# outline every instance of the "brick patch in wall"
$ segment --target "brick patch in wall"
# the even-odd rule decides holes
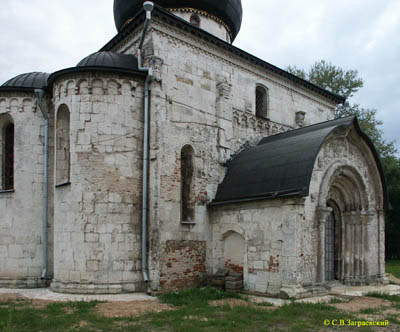
[[[206,269],[205,265],[206,257],[206,241],[191,241],[171,240],[166,242],[165,253],[163,259],[160,283],[163,291],[167,291],[177,289],[196,287],[202,284],[205,279],[205,275]]]

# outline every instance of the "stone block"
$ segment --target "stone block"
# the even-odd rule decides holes
[[[9,245],[8,250],[10,259],[11,258],[24,258],[25,256],[24,252],[23,247],[22,245]]]
[[[113,264],[113,271],[123,271],[124,269],[124,265],[125,267],[124,261],[114,261]]]
[[[7,246],[4,245],[0,245],[0,258],[6,258],[8,257],[8,253]]]
[[[242,289],[243,287],[243,280],[239,281],[226,281],[225,284],[225,288],[228,290],[235,290]]]
[[[97,233],[85,233],[85,242],[93,243],[95,242],[99,242],[99,234]]]
[[[217,277],[226,277],[229,273],[229,269],[223,268],[219,269],[218,269],[214,276]]]
[[[267,292],[267,284],[265,283],[260,282],[256,282],[255,286],[255,290],[256,292],[265,293]]]
[[[99,270],[99,261],[93,260],[88,260],[86,263],[86,265],[87,271],[91,272],[95,272]]]
[[[225,279],[213,278],[211,278],[211,285],[213,286],[220,287],[224,287],[225,285]]]
[[[73,282],[80,282],[81,280],[81,273],[78,271],[71,271],[70,274],[70,280]]]
[[[264,268],[264,262],[262,261],[255,261],[253,264],[254,269],[256,269],[263,270]]]

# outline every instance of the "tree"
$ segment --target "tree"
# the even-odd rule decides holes
[[[344,104],[338,105],[335,111],[335,117],[338,118],[345,116],[356,115],[362,129],[371,139],[381,158],[387,182],[387,187],[390,201],[393,209],[387,212],[386,217],[386,255],[388,259],[400,259],[400,243],[398,240],[400,237],[400,159],[396,157],[397,151],[393,142],[386,142],[383,137],[383,132],[381,128],[383,122],[376,118],[377,109],[365,109],[356,104],[352,104],[347,100]],[[357,70],[350,70],[346,71],[323,60],[314,63],[308,72],[295,66],[288,66],[287,71],[327,90],[343,96],[347,99],[351,98],[359,89],[363,87],[363,80],[359,78]]]
[[[347,99],[353,96],[364,84],[362,79],[358,77],[358,72],[355,70],[350,70],[346,71],[323,60],[314,63],[307,74],[304,70],[298,68],[295,66],[288,66],[287,71],[299,77],[309,81],[327,90],[344,97]]]
[[[335,118],[354,115],[356,116],[362,129],[371,139],[383,162],[387,158],[394,157],[397,151],[394,145],[394,141],[390,142],[386,142],[383,137],[383,131],[380,127],[384,124],[382,121],[376,118],[377,109],[368,109],[362,108],[357,104],[352,105],[346,101],[344,105],[338,105],[335,111]]]
[[[397,151],[393,142],[386,142],[383,136],[383,132],[381,128],[383,122],[376,118],[377,110],[361,108],[358,104],[352,104],[348,101],[364,84],[363,80],[359,78],[357,70],[344,70],[323,60],[314,63],[308,72],[295,66],[288,66],[287,71],[327,90],[345,97],[347,100],[344,104],[338,105],[335,111],[335,117],[338,118],[352,115],[356,115],[363,131],[370,137],[382,159],[396,155]]]

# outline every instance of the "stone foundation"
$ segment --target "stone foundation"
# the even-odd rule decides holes
[[[43,280],[39,278],[24,278],[22,279],[0,279],[0,288],[22,289],[44,288],[47,286],[47,280]]]
[[[89,283],[67,283],[61,282],[54,280],[51,284],[50,289],[55,292],[59,293],[78,294],[119,294],[123,293],[144,292],[146,289],[144,282],[138,282],[116,283],[101,283],[97,284]]]

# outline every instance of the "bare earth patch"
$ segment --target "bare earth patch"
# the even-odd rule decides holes
[[[389,280],[392,284],[400,285],[400,279],[396,277],[389,273],[386,274],[386,275]]]
[[[110,318],[123,317],[137,317],[149,313],[158,313],[167,310],[172,310],[173,306],[166,304],[160,303],[157,299],[152,301],[143,301],[121,302],[116,302],[100,303],[96,305],[96,310],[100,313],[106,317]]]
[[[377,298],[367,297],[356,297],[358,298],[353,298],[353,299],[346,303],[331,304],[331,307],[332,306],[340,310],[352,312],[358,312],[361,310],[370,308],[371,309],[375,309],[379,308],[383,306],[388,307],[392,305],[389,301]]]
[[[0,302],[14,301],[19,300],[27,300],[26,298],[19,294],[7,293],[3,294],[0,294]]]
[[[44,308],[49,304],[56,302],[54,301],[46,300],[42,300],[30,299],[23,296],[19,294],[10,293],[6,293],[4,294],[0,294],[0,302],[15,301],[22,302],[28,307],[30,307],[36,309],[40,309]]]
[[[268,310],[276,310],[277,308],[278,307],[268,306],[261,306],[245,301],[241,299],[229,298],[231,299],[226,299],[210,301],[209,303],[211,306],[218,307],[222,307],[226,305],[227,305],[231,308],[241,306],[250,307]]]

